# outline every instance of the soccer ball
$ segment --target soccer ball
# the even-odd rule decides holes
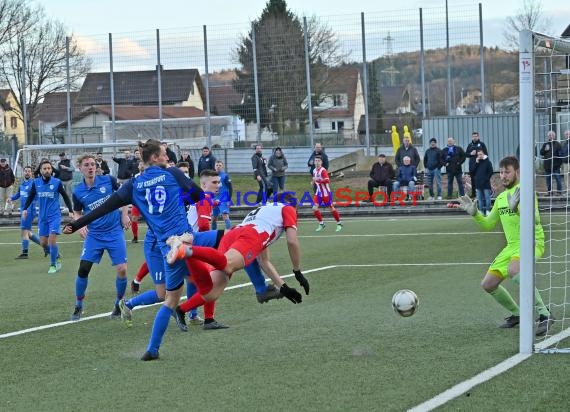
[[[392,300],[392,304],[394,311],[398,314],[403,317],[407,317],[411,316],[415,313],[417,309],[419,304],[419,300],[416,294],[412,291],[407,289],[403,289],[396,292],[393,296]]]

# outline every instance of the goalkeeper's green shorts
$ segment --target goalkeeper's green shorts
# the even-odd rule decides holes
[[[511,245],[507,245],[496,257],[490,266],[487,272],[496,276],[504,280],[504,279],[508,278],[508,267],[511,261],[520,259],[520,244],[513,244]],[[535,259],[539,259],[544,253],[544,243],[542,242],[535,246]]]

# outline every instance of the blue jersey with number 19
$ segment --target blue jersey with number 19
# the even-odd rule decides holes
[[[201,190],[178,169],[173,167],[168,169],[157,166],[150,166],[140,175],[121,186],[117,194],[125,201],[129,201],[139,209],[145,220],[152,229],[158,241],[164,243],[171,235],[178,235],[191,230],[186,218],[186,210],[184,204],[185,198],[195,198]]]

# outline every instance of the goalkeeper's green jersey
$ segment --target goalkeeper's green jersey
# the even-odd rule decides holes
[[[486,218],[479,212],[473,217],[479,226],[486,230],[492,230],[500,220],[506,240],[508,245],[520,245],[520,211],[512,212],[509,206],[507,195],[514,192],[516,188],[520,186],[520,183],[513,187],[504,191],[500,194],[496,198],[491,211]],[[544,244],[544,232],[540,220],[538,204],[537,198],[535,196],[535,239],[536,245]]]

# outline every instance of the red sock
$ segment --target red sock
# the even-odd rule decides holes
[[[212,265],[215,269],[223,271],[227,264],[227,259],[224,254],[215,249],[209,247],[199,246],[192,246],[192,254],[191,258],[194,258],[206,263]]]
[[[335,219],[336,222],[339,222],[340,220],[340,216],[337,210],[335,208],[333,211],[332,209],[332,214],[334,219]]]
[[[319,222],[319,223],[323,221],[322,215],[320,211],[321,210],[316,210],[313,212],[315,217],[316,217]]]
[[[132,232],[134,237],[138,238],[138,222],[134,222],[134,220],[131,224]]]
[[[187,312],[188,312],[192,309],[196,308],[205,304],[206,302],[202,296],[199,292],[196,292],[195,294],[190,297],[191,298],[187,300],[179,305],[179,308],[186,313]]]
[[[135,281],[139,283],[141,283],[144,278],[149,272],[148,266],[146,260],[140,267],[135,277]]]
[[[214,319],[215,308],[216,302],[215,300],[211,300],[213,301],[209,301],[205,302],[203,307],[205,320],[206,319]]]

